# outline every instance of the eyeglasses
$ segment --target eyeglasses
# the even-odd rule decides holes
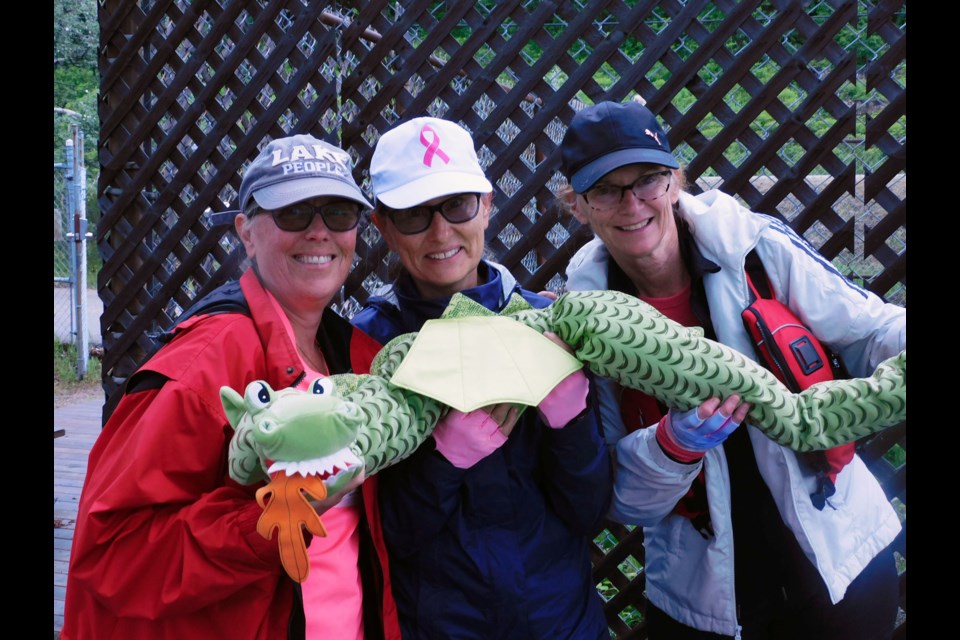
[[[460,224],[476,218],[479,210],[480,195],[475,193],[466,193],[453,196],[436,205],[423,205],[402,209],[392,209],[383,205],[384,215],[389,218],[399,233],[406,235],[414,235],[426,231],[432,223],[434,213],[439,212],[448,223],[455,224]]]
[[[660,198],[668,191],[672,172],[668,170],[659,172],[642,175],[634,182],[626,186],[613,185],[602,183],[593,187],[582,194],[584,198],[591,207],[598,210],[613,209],[621,203],[626,191],[632,191],[635,197],[641,201],[651,201]]]
[[[307,229],[313,222],[315,216],[319,214],[328,230],[335,232],[345,232],[353,229],[358,225],[363,207],[357,203],[350,201],[338,201],[317,206],[307,202],[298,202],[278,210],[270,211],[274,221],[278,228],[285,231],[298,232]]]

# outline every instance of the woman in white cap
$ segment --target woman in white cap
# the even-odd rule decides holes
[[[774,442],[752,427],[738,429],[749,408],[736,397],[712,399],[692,411],[678,412],[641,393],[598,380],[608,443],[615,445],[617,476],[612,518],[644,527],[647,629],[652,639],[719,638],[874,640],[892,636],[898,601],[897,574],[890,545],[902,526],[875,478],[858,457],[826,455],[836,478],[829,486],[809,461]],[[603,102],[582,110],[573,118],[561,144],[562,169],[572,188],[566,199],[578,221],[589,225],[596,236],[573,257],[566,271],[569,290],[615,289],[641,298],[680,324],[703,327],[706,335],[755,358],[754,349],[740,314],[750,302],[745,267],[758,258],[776,294],[821,340],[840,352],[853,376],[870,375],[879,362],[905,349],[905,311],[846,280],[832,265],[780,220],[746,210],[733,198],[716,190],[694,196],[684,191],[684,174],[656,117],[641,104]],[[727,423],[715,432],[707,426],[714,420]]]
[[[228,478],[227,459],[232,430],[220,403],[221,386],[242,390],[253,380],[265,380],[274,388],[301,387],[317,377],[351,371],[360,354],[380,347],[328,308],[351,270],[360,215],[371,207],[352,177],[350,157],[344,150],[308,135],[294,135],[269,142],[243,175],[235,227],[252,264],[238,280],[222,286],[187,310],[162,340],[164,346],[128,380],[121,399],[91,451],[70,561],[62,638],[273,639],[305,637],[303,603],[310,608],[306,623],[306,637],[351,640],[400,637],[394,610],[373,545],[379,532],[368,515],[376,506],[362,498],[356,483],[317,506],[329,536],[313,538],[310,547],[312,570],[302,592],[282,568],[277,542],[263,538],[256,529],[262,511],[254,495],[259,486],[242,487]]]
[[[537,408],[519,412],[507,403],[463,413],[452,409],[427,441],[411,457],[379,473],[380,502],[394,594],[404,638],[549,639],[597,640],[610,637],[591,571],[589,547],[609,504],[612,481],[611,463],[600,433],[589,381],[582,372],[569,375]],[[425,321],[439,317],[454,294],[459,292],[497,313],[515,293],[539,309],[552,301],[522,288],[505,268],[484,258],[484,234],[490,218],[492,186],[482,171],[469,133],[454,122],[423,116],[403,123],[381,136],[373,153],[370,173],[376,204],[372,220],[402,265],[397,280],[354,317],[353,323],[381,342],[419,329]]]

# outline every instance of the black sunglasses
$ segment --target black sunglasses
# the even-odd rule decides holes
[[[414,235],[426,231],[432,223],[434,213],[439,212],[445,220],[452,224],[460,224],[476,218],[479,210],[480,195],[475,193],[466,193],[453,196],[436,205],[423,205],[402,209],[393,209],[381,204],[385,217],[389,218],[399,233],[406,235]]]
[[[354,229],[358,224],[363,210],[360,204],[350,201],[338,201],[317,206],[307,202],[298,202],[278,210],[270,211],[258,209],[252,215],[262,212],[271,214],[275,223],[279,229],[291,232],[298,232],[307,229],[313,222],[314,216],[319,215],[328,229],[335,232],[344,232]]]

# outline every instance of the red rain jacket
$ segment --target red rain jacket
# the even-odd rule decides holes
[[[183,319],[169,335],[170,339],[129,381],[124,395],[92,449],[82,494],[68,573],[62,640],[95,640],[113,638],[189,640],[193,638],[265,639],[288,638],[292,620],[302,615],[296,585],[282,569],[276,540],[266,540],[255,531],[261,511],[253,496],[260,485],[244,487],[229,478],[227,451],[233,431],[223,412],[219,392],[222,385],[241,392],[250,381],[263,379],[276,389],[292,386],[303,373],[301,362],[269,298],[251,269],[238,282],[221,287],[220,305]],[[372,569],[364,575],[365,599],[380,604],[371,613],[388,638],[400,638],[379,523],[374,478],[363,485],[368,525],[374,545]],[[329,310],[322,321],[323,349],[333,374],[350,370],[354,362],[368,361],[379,345]],[[235,306],[222,306],[224,289]],[[380,634],[368,624],[368,638]]]

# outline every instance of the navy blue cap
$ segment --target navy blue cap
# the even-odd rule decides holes
[[[583,109],[574,116],[561,143],[561,170],[577,194],[585,192],[607,173],[626,165],[640,163],[650,163],[672,168],[679,168],[679,164],[671,153],[671,147],[666,134],[654,115],[647,107],[635,101],[620,103],[606,101]]]

